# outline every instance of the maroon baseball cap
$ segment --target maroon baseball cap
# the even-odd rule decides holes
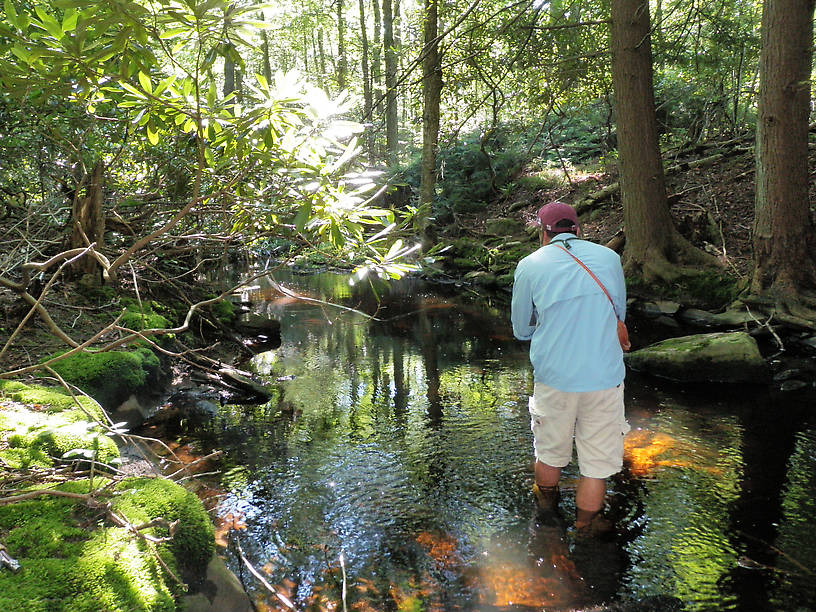
[[[543,206],[538,210],[537,215],[538,222],[541,227],[548,231],[559,231],[575,233],[579,225],[578,217],[574,209],[570,206],[562,202],[554,201]],[[573,223],[572,227],[568,226],[560,227],[556,228],[556,224],[563,220],[567,220]]]

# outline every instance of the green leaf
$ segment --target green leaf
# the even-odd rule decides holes
[[[31,55],[26,49],[16,43],[11,49],[12,53],[23,61],[30,65],[31,62]]]
[[[92,459],[96,456],[96,451],[89,449],[84,449],[76,448],[65,452],[62,457],[66,459],[77,456],[82,457],[88,459]]]
[[[120,87],[129,93],[141,99],[147,99],[144,93],[125,81],[120,82]]]
[[[150,77],[143,72],[139,70],[138,77],[139,81],[142,87],[148,94],[152,94],[152,86],[151,82]]]
[[[62,28],[55,18],[49,14],[40,6],[36,6],[35,11],[40,18],[41,22],[39,25],[55,38],[61,40],[63,36]]]
[[[67,9],[63,18],[63,19],[61,28],[63,32],[67,32],[74,31],[77,25],[79,14],[75,9]]]
[[[186,27],[178,27],[174,28],[171,28],[160,33],[159,38],[162,39],[170,39],[182,34],[190,32],[190,28]]]
[[[147,124],[146,129],[148,140],[152,145],[158,144],[159,139],[157,130],[154,123],[152,119],[150,119]]]
[[[133,119],[132,121],[133,125],[139,125],[141,122],[147,110],[146,108],[142,108]]]
[[[342,246],[345,242],[344,236],[342,234],[338,225],[332,223],[330,230],[330,235],[329,237],[332,244],[336,246]]]
[[[357,147],[358,138],[354,137],[349,143],[340,158],[331,166],[330,171],[334,171],[338,170],[346,163],[352,159],[363,150]]]
[[[6,16],[6,20],[13,25],[18,28],[20,27],[18,23],[18,15],[14,6],[13,2],[10,0],[5,0],[4,5],[5,12]]]
[[[265,76],[261,74],[256,74],[257,81],[261,87],[262,91],[268,95],[269,91],[269,84]]]
[[[208,0],[198,3],[192,3],[194,14],[200,19],[204,17],[209,10],[215,7],[221,8],[225,13],[228,7],[225,4],[225,0]]]
[[[146,29],[140,24],[134,25],[134,35],[137,40],[143,45],[148,45],[148,35]]]
[[[402,239],[397,239],[391,246],[387,254],[385,255],[384,260],[389,260],[395,257],[402,247],[403,243]]]
[[[160,81],[153,95],[159,96],[172,85],[175,81],[177,77],[174,75],[166,78]]]
[[[296,216],[294,222],[296,228],[299,232],[303,232],[307,222],[308,222],[312,212],[310,203],[308,203],[301,207]]]

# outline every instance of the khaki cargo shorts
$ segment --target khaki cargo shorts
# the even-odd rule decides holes
[[[574,438],[577,451],[579,469],[582,476],[603,479],[621,471],[624,446],[624,437],[630,428],[624,416],[624,384],[610,389],[587,392],[562,392],[541,383],[535,383],[533,396],[529,398],[529,408],[536,460],[554,467],[564,467],[571,461]]]

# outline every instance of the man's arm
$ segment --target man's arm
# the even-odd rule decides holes
[[[536,329],[536,311],[532,300],[532,296],[528,279],[523,267],[520,263],[515,270],[511,306],[511,320],[514,334],[517,339],[522,340],[527,340],[531,339]]]

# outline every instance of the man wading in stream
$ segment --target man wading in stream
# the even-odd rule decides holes
[[[550,202],[537,212],[541,248],[520,261],[515,271],[511,317],[514,333],[519,340],[531,340],[530,357],[534,372],[534,392],[529,403],[536,461],[534,491],[539,507],[545,511],[555,510],[558,502],[561,469],[571,461],[574,438],[581,476],[576,491],[576,529],[579,534],[592,535],[608,529],[611,525],[601,516],[606,490],[606,478],[622,470],[623,438],[629,427],[624,417],[623,384],[625,370],[621,345],[616,329],[616,316],[622,321],[625,315],[626,289],[619,256],[610,249],[578,238],[580,230],[577,215],[573,208],[560,202]],[[595,275],[596,280],[575,258]]]

